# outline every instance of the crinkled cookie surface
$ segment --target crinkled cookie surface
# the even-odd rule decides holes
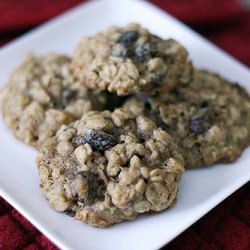
[[[155,121],[157,125],[164,129],[177,141],[185,160],[185,167],[189,168],[204,167],[219,162],[231,162],[235,160],[250,143],[250,99],[248,93],[241,87],[237,84],[233,84],[215,74],[203,71],[195,71],[193,79],[189,84],[179,87],[168,94],[160,94],[154,98],[142,96],[133,97],[124,104],[124,108],[129,110],[136,115],[143,114]]]
[[[93,109],[98,110],[103,108],[106,102],[106,98],[104,94],[88,90],[81,86],[80,88],[74,80],[70,70],[70,60],[67,56],[54,54],[49,54],[45,56],[37,56],[31,55],[27,57],[20,67],[15,70],[12,75],[2,94],[2,110],[4,119],[7,125],[13,132],[16,137],[27,144],[38,147],[41,142],[47,138],[55,134],[62,124],[67,124],[82,116],[83,113]]]
[[[41,178],[40,186],[45,196],[49,201],[52,208],[69,214],[82,221],[94,226],[105,227],[124,220],[133,220],[139,214],[151,211],[159,212],[175,204],[179,180],[184,170],[182,156],[179,152],[176,144],[169,134],[159,128],[149,119],[143,116],[134,117],[132,114],[121,109],[117,109],[113,112],[105,111],[101,112],[93,111],[87,113],[79,120],[66,126],[62,126],[56,135],[45,142],[36,160]]]
[[[122,96],[140,92],[146,93],[150,95],[162,90],[167,91],[176,87],[176,85],[186,83],[190,78],[192,71],[192,66],[188,59],[188,54],[185,48],[179,43],[172,39],[164,40],[152,34],[147,30],[136,24],[131,24],[123,28],[112,27],[107,30],[92,37],[84,37],[73,53],[72,68],[75,75],[83,85],[93,89],[105,89],[118,95]]]

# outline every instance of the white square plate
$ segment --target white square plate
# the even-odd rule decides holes
[[[0,122],[0,195],[6,199],[34,224],[41,231],[62,249],[86,249],[91,250],[106,249],[110,250],[114,249],[125,250],[155,249],[161,247],[175,237],[250,179],[250,149],[246,150],[237,162],[227,165],[220,164],[211,167],[186,172],[181,181],[177,205],[169,210],[153,216],[143,216],[132,222],[121,223],[105,230],[91,227],[50,209],[48,203],[43,197],[38,187],[39,179],[34,160],[36,154],[35,150],[21,143],[14,138],[4,124],[1,117]],[[46,53],[53,51],[66,53],[70,54],[83,35],[91,35],[112,25],[124,25],[130,22],[137,22],[148,28],[153,32],[163,37],[172,37],[183,43],[188,49],[195,66],[219,72],[230,80],[239,82],[250,91],[250,73],[248,69],[169,15],[144,1],[124,1],[110,0],[93,2],[82,5],[42,26],[3,48],[0,52],[0,82],[1,86],[6,82],[11,72],[21,61],[27,52]]]

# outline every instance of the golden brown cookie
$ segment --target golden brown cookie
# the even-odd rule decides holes
[[[174,140],[163,130],[159,128],[149,119],[143,116],[136,117],[121,109],[117,109],[113,112],[107,111],[100,112],[92,111],[87,113],[79,120],[61,128],[55,136],[49,139],[44,143],[36,160],[41,180],[41,188],[51,207],[58,211],[67,213],[82,221],[94,226],[106,227],[124,220],[133,220],[140,214],[151,211],[159,212],[175,204],[179,180],[184,170],[183,165],[183,159]]]

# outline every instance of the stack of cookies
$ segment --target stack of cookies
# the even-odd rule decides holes
[[[5,122],[17,138],[39,150],[36,160],[41,180],[40,186],[51,207],[94,226],[105,227],[126,220],[133,220],[140,214],[165,210],[175,204],[179,181],[185,169],[209,166],[218,162],[228,163],[234,161],[250,143],[250,98],[247,92],[237,84],[229,82],[216,74],[194,68],[188,57],[188,52],[181,44],[172,39],[164,40],[136,24],[131,24],[123,28],[113,27],[92,37],[84,37],[75,50],[71,58],[65,55],[51,54],[43,56],[29,55],[20,67],[16,69],[2,93],[2,111]]]

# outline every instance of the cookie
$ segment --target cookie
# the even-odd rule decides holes
[[[150,33],[137,24],[131,24],[123,28],[112,27],[107,30],[92,37],[84,37],[75,50],[72,59],[72,67],[75,77],[77,77],[81,83],[92,89],[108,90],[109,92],[113,92],[120,96],[123,96],[139,92],[146,93],[150,95],[154,94],[158,91],[168,91],[181,83],[186,83],[190,78],[192,72],[192,68],[191,64],[188,60],[188,54],[185,48],[179,43],[172,39],[164,40]]]
[[[83,87],[78,85],[74,80],[70,70],[70,58],[63,55],[50,54],[45,56],[38,56],[32,55],[28,56],[21,66],[16,69],[12,75],[2,94],[2,111],[4,119],[7,125],[13,132],[16,137],[27,144],[37,147],[45,139],[53,135],[62,124],[67,124],[82,116],[83,113],[94,109],[101,110],[104,106],[106,102],[105,95],[98,92],[90,91]]]
[[[66,126],[62,126],[55,136],[49,139],[44,143],[36,160],[41,179],[40,186],[51,207],[58,211],[64,212],[76,218],[93,226],[104,227],[126,220],[134,220],[137,215],[151,211],[159,212],[175,204],[179,180],[184,170],[182,156],[178,151],[176,144],[169,134],[159,128],[149,119],[143,116],[134,117],[132,114],[121,109],[117,109],[113,112],[107,111],[91,111],[83,115],[81,119]]]
[[[237,84],[231,83],[217,75],[209,72],[201,71],[196,71],[192,80],[188,85],[179,87],[175,90],[168,94],[161,94],[153,98],[142,96],[133,97],[124,104],[124,108],[129,110],[136,115],[144,114],[154,120],[156,124],[166,130],[177,142],[184,157],[186,168],[194,168],[207,166],[219,162],[223,162],[227,163],[235,161],[241,154],[244,149],[250,144],[250,100],[249,96],[245,90]]]

